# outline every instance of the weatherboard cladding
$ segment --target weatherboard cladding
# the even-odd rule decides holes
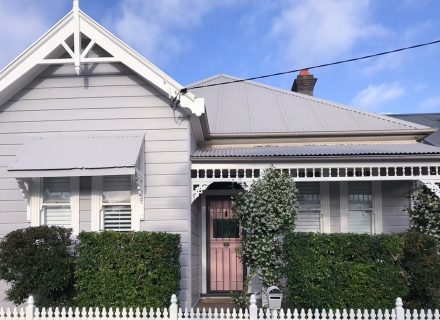
[[[192,86],[202,86],[237,80],[237,78],[223,75],[219,75],[188,86],[191,92],[205,98],[206,112],[211,133],[215,135],[227,134],[266,133],[288,133],[357,132],[374,131],[379,132],[401,130],[425,130],[429,127],[385,116],[353,109],[349,107],[302,94],[281,89],[250,81],[227,84],[201,88],[191,89]]]
[[[440,154],[440,148],[419,143],[410,143],[406,144],[351,144],[315,145],[311,144],[305,145],[264,145],[242,146],[212,146],[200,148],[192,154],[192,158],[227,157],[284,157],[317,156],[343,156],[366,155],[422,155],[426,154],[433,155]]]
[[[120,64],[100,64],[87,76],[76,76],[72,65],[51,66],[12,98],[0,107],[0,238],[11,231],[28,226],[25,202],[15,180],[7,171],[8,166],[12,163],[29,136],[39,135],[44,136],[65,134],[70,135],[100,136],[119,135],[135,135],[143,133],[145,146],[145,215],[141,225],[141,230],[150,231],[163,231],[180,234],[182,238],[182,247],[183,251],[181,256],[182,274],[180,301],[184,304],[188,298],[190,251],[190,242],[191,236],[188,229],[188,214],[190,206],[189,187],[190,128],[188,119],[173,111],[169,106],[168,97],[140,78],[133,75],[133,72]],[[82,230],[90,230],[90,180],[81,182],[80,214]],[[0,282],[0,299],[3,294]]]

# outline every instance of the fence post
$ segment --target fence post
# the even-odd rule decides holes
[[[169,310],[169,320],[178,320],[178,311],[177,298],[175,294],[173,294],[170,301],[171,303]]]
[[[249,320],[257,320],[258,316],[258,309],[256,303],[256,297],[253,293],[250,297],[249,315]]]
[[[403,304],[402,300],[399,296],[396,300],[395,306],[396,320],[404,320],[405,318]]]
[[[34,316],[34,299],[32,295],[31,294],[27,300],[27,304],[25,310],[25,314],[26,320],[33,320]]]

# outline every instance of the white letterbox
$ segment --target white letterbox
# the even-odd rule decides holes
[[[272,286],[267,289],[267,293],[269,302],[269,309],[281,309],[282,297],[283,296],[281,291],[278,287],[274,286]]]

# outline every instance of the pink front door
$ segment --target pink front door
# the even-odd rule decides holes
[[[210,200],[208,204],[209,218],[209,260],[210,268],[209,277],[210,291],[234,291],[243,289],[243,266],[236,251],[241,242],[240,228],[237,220],[233,218],[232,211],[232,200]]]

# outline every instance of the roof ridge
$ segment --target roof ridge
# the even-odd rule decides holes
[[[189,90],[193,89],[191,87],[199,86],[204,84],[205,83],[222,77],[227,78],[234,80],[242,80],[242,78],[237,77],[229,75],[222,73],[218,73],[220,74],[216,74],[207,78],[205,78],[196,82],[186,85],[186,88]]]
[[[440,116],[440,112],[428,112],[426,113],[390,113],[389,116],[394,117],[405,116],[403,117],[410,116]]]

